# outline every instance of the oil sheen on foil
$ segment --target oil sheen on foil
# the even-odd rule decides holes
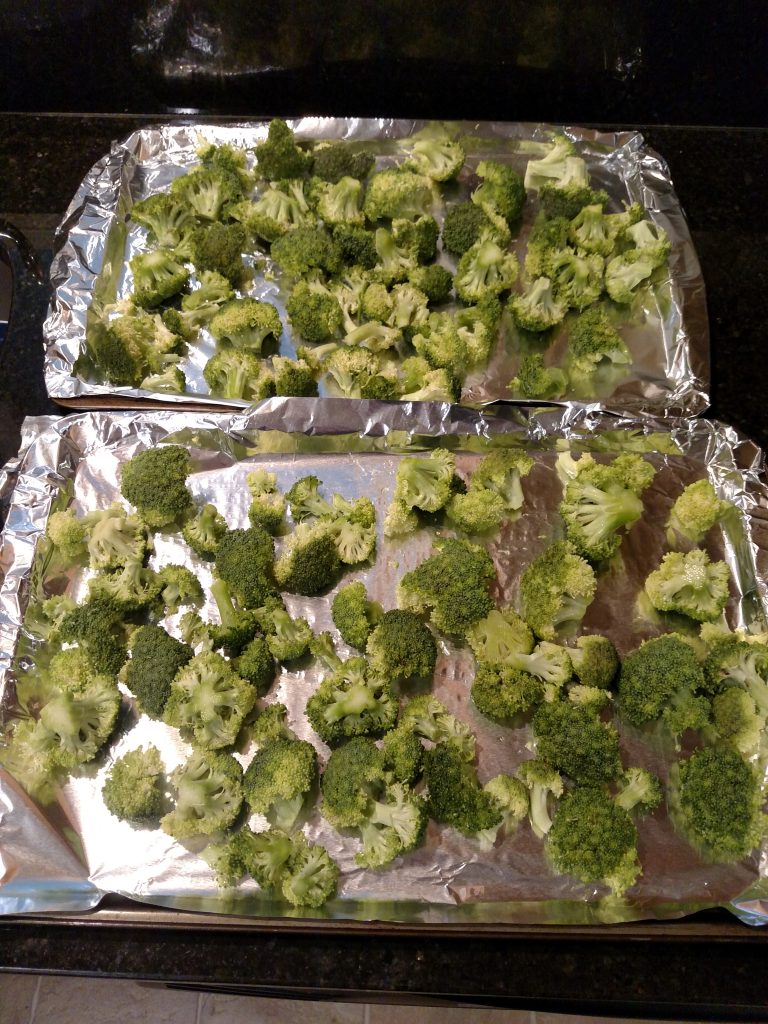
[[[632,371],[600,399],[606,407],[622,412],[693,416],[708,407],[709,337],[703,279],[688,227],[664,159],[646,146],[638,132],[600,133],[584,128],[500,122],[452,122],[467,148],[467,165],[456,187],[456,199],[468,198],[472,177],[467,168],[488,157],[509,163],[522,174],[536,146],[550,139],[554,131],[565,130],[585,158],[593,187],[608,191],[612,209],[621,210],[623,202],[644,204],[651,218],[664,228],[672,243],[668,280],[655,287],[621,332],[633,356]],[[50,396],[67,401],[107,394],[132,406],[145,400],[241,407],[245,401],[210,399],[202,371],[215,346],[207,331],[179,365],[187,379],[187,393],[178,395],[110,385],[85,378],[77,364],[85,346],[88,311],[95,291],[109,302],[128,293],[124,273],[126,261],[146,246],[144,230],[126,220],[133,202],[167,188],[172,180],[197,162],[196,150],[202,140],[250,148],[266,136],[266,123],[202,124],[147,127],[116,143],[85,177],[62,221],[51,276],[54,293],[45,326],[45,378]],[[368,143],[376,154],[379,170],[404,157],[396,143],[422,128],[426,122],[412,120],[309,118],[289,122],[300,140],[343,139]],[[513,397],[508,387],[520,364],[513,338],[497,344],[486,367],[469,375],[463,388],[461,404],[479,406]],[[277,305],[284,325],[287,319],[274,276],[256,275],[247,293]],[[522,258],[534,204],[527,202],[516,250]],[[289,331],[283,330],[279,352],[295,358],[296,351]],[[566,342],[562,334],[553,342],[556,361],[561,360]]]
[[[343,584],[359,578],[385,608],[395,607],[395,582],[430,552],[432,529],[389,541],[380,532],[401,456],[441,445],[453,449],[459,471],[466,475],[493,445],[524,445],[536,462],[524,481],[525,503],[522,518],[505,526],[489,545],[498,573],[497,603],[513,602],[521,572],[552,535],[562,488],[553,466],[561,449],[602,452],[642,450],[658,472],[644,499],[645,513],[622,541],[622,570],[602,577],[582,628],[609,634],[622,654],[659,630],[634,614],[637,592],[664,550],[664,526],[671,504],[683,485],[705,476],[743,512],[739,519],[711,538],[710,555],[728,559],[733,583],[727,614],[731,628],[765,629],[768,568],[768,493],[761,479],[763,454],[728,427],[704,421],[635,421],[576,406],[537,412],[508,408],[477,413],[425,404],[413,413],[398,405],[275,399],[246,415],[82,412],[59,420],[27,420],[22,452],[0,479],[9,506],[0,567],[0,704],[6,719],[13,704],[15,650],[34,660],[34,645],[24,638],[21,622],[35,564],[34,549],[53,503],[70,494],[79,512],[119,500],[119,469],[133,454],[164,441],[187,445],[195,468],[188,485],[197,499],[215,502],[233,528],[247,523],[246,473],[259,465],[275,473],[281,491],[309,472],[319,477],[326,495],[370,496],[378,507],[379,543],[374,566],[346,574]],[[466,922],[609,922],[680,916],[708,906],[727,905],[746,920],[762,923],[766,917],[765,851],[736,865],[706,865],[675,833],[662,807],[638,824],[643,877],[625,900],[605,899],[606,890],[552,874],[527,823],[486,854],[469,838],[431,822],[424,845],[380,872],[360,869],[353,860],[360,842],[335,830],[314,811],[304,829],[309,838],[326,846],[342,868],[339,897],[320,912],[298,912],[264,897],[253,882],[221,894],[195,843],[182,847],[159,829],[137,829],[110,816],[99,794],[111,759],[150,741],[158,746],[169,771],[190,752],[175,730],[133,712],[126,697],[125,722],[103,756],[65,784],[55,804],[39,809],[4,771],[0,770],[0,912],[82,909],[96,904],[103,893],[118,893],[156,905],[256,916],[301,916],[446,924]],[[530,729],[499,726],[477,714],[468,698],[473,666],[467,651],[442,641],[432,692],[476,732],[481,782],[529,757]],[[303,709],[323,672],[312,662],[297,672],[284,668],[266,699],[287,704],[291,728],[317,747],[322,764],[329,754],[304,718]],[[206,590],[211,566],[194,560],[175,535],[158,533],[150,565],[186,560],[198,573]],[[626,732],[622,734],[622,759],[666,776],[669,756]],[[290,612],[307,618],[315,631],[334,629],[329,613],[333,593],[317,598],[286,598]],[[68,593],[81,594],[87,572],[63,581]],[[202,615],[216,613],[210,600]]]

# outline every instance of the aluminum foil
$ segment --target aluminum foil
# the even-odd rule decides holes
[[[247,403],[210,398],[201,371],[216,347],[205,331],[180,365],[187,379],[187,393],[179,396],[99,383],[83,358],[89,310],[94,295],[110,302],[132,290],[126,261],[147,245],[145,231],[127,220],[133,202],[163,189],[197,162],[195,150],[202,140],[251,147],[266,136],[266,122],[250,124],[176,124],[138,130],[117,144],[89,171],[68,209],[58,232],[57,252],[50,271],[54,292],[45,326],[45,376],[49,394],[57,401],[118,395],[124,404],[145,400],[241,407]],[[641,202],[672,240],[668,277],[658,282],[621,331],[634,357],[631,372],[598,399],[607,407],[617,411],[661,415],[695,415],[708,407],[709,337],[703,279],[687,225],[664,160],[647,146],[638,132],[600,133],[582,128],[499,122],[456,122],[467,148],[467,164],[456,187],[456,198],[465,198],[477,182],[469,168],[485,157],[508,162],[523,174],[527,160],[553,132],[565,130],[586,160],[593,185],[608,190],[612,209],[622,209],[622,202]],[[421,128],[425,122],[408,120],[309,117],[290,122],[300,140],[343,139],[368,143],[381,168],[406,155],[397,143]],[[520,341],[511,325],[494,349],[487,367],[468,376],[463,389],[461,403],[476,406],[513,398],[508,386],[520,363]],[[247,293],[277,304],[284,324],[288,323],[276,278],[257,273]],[[537,203],[528,202],[516,249],[521,258]],[[296,356],[291,332],[283,330],[280,353]],[[555,361],[561,360],[567,342],[562,331],[552,344]]]
[[[543,548],[556,526],[561,487],[553,466],[561,448],[599,452],[645,450],[658,473],[644,497],[645,513],[622,543],[623,570],[604,575],[582,626],[610,634],[622,654],[663,629],[634,614],[636,593],[664,550],[663,529],[671,504],[684,484],[706,476],[742,513],[710,541],[710,555],[728,559],[733,583],[727,615],[730,626],[763,631],[768,607],[768,501],[762,452],[732,429],[706,420],[679,420],[667,423],[610,416],[595,408],[572,407],[546,412],[507,408],[478,413],[444,406],[403,407],[385,404],[276,399],[245,415],[94,412],[25,422],[23,450],[0,485],[14,482],[0,561],[0,710],[7,721],[14,713],[14,671],[45,654],[22,626],[28,596],[44,576],[34,550],[52,507],[71,499],[79,512],[119,500],[119,466],[138,451],[167,441],[188,446],[195,469],[188,484],[197,499],[216,502],[233,528],[247,523],[246,473],[260,465],[276,473],[281,490],[310,471],[322,479],[325,494],[371,495],[383,520],[401,455],[440,445],[455,450],[458,470],[465,475],[493,445],[523,445],[536,461],[524,484],[524,514],[496,535],[489,548],[498,570],[497,601],[513,601],[522,568]],[[604,887],[585,886],[551,872],[527,823],[488,853],[450,829],[431,823],[424,846],[379,872],[361,870],[353,861],[360,842],[335,830],[314,812],[304,828],[309,838],[326,846],[342,869],[339,897],[313,917],[447,924],[465,922],[609,922],[680,916],[708,906],[726,905],[753,924],[768,919],[767,849],[736,865],[706,866],[675,833],[662,808],[639,823],[639,850],[645,873],[626,900],[608,899]],[[170,770],[190,752],[175,730],[136,714],[126,694],[122,726],[104,755],[63,786],[56,803],[41,809],[0,768],[0,912],[84,909],[109,891],[157,905],[256,916],[308,916],[266,898],[253,882],[221,894],[199,852],[204,842],[180,845],[158,829],[137,829],[110,816],[99,794],[112,759],[149,741],[158,746]],[[433,692],[477,734],[479,778],[483,781],[529,757],[530,729],[501,727],[476,714],[468,698],[473,666],[467,652],[441,640]],[[344,582],[359,578],[385,607],[395,607],[395,582],[430,552],[431,529],[401,539],[380,538],[375,566],[347,573]],[[266,700],[286,703],[292,729],[315,745],[323,763],[329,754],[304,718],[303,709],[322,672],[314,663],[296,672],[284,668]],[[194,566],[207,592],[211,567],[195,559],[175,534],[157,534],[152,565],[183,561]],[[623,760],[667,776],[667,756],[622,726]],[[330,595],[311,599],[288,596],[290,612],[305,616],[316,631],[331,629]],[[87,573],[48,582],[48,588],[80,595]],[[203,614],[217,615],[210,598]],[[251,749],[237,754],[247,764]]]

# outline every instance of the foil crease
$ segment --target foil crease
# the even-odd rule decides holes
[[[119,142],[86,174],[59,227],[51,275],[53,295],[44,327],[46,385],[52,399],[68,401],[106,395],[132,405],[149,401],[244,408],[243,400],[211,399],[201,371],[216,347],[206,332],[179,365],[188,380],[184,395],[160,394],[133,387],[117,387],[86,378],[80,358],[85,351],[87,318],[94,292],[113,300],[130,292],[130,277],[125,274],[126,261],[145,247],[145,232],[126,220],[132,203],[162,189],[196,162],[195,150],[202,140],[251,148],[266,135],[267,122],[224,124],[176,124],[140,129]],[[606,407],[624,413],[686,416],[701,413],[709,403],[709,334],[703,278],[685,218],[664,159],[648,147],[638,132],[601,133],[578,127],[556,128],[550,125],[500,122],[454,122],[453,126],[468,140],[468,163],[487,157],[508,161],[522,173],[529,156],[555,131],[566,131],[586,160],[594,187],[607,189],[614,209],[622,209],[621,202],[642,202],[652,219],[666,230],[672,243],[669,280],[660,283],[623,333],[633,355],[633,371],[601,398]],[[289,122],[300,140],[343,139],[370,144],[380,167],[405,154],[396,144],[426,124],[415,120],[305,117]],[[507,385],[518,370],[519,356],[511,343],[496,346],[485,369],[473,372],[465,382],[461,403],[478,407],[511,397]],[[287,320],[275,281],[257,275],[247,294],[276,303],[285,324]],[[522,257],[532,211],[528,203],[516,249]],[[280,354],[295,356],[293,341],[285,330],[280,343]],[[562,334],[554,341],[554,355],[560,359],[566,343]],[[459,184],[459,198],[470,194],[466,175]]]
[[[658,472],[644,499],[646,513],[622,542],[623,572],[602,577],[583,629],[608,632],[623,654],[658,630],[629,614],[637,588],[663,552],[663,525],[680,487],[705,475],[743,514],[709,539],[710,555],[727,559],[734,579],[727,615],[730,626],[764,631],[768,609],[768,498],[761,450],[734,430],[716,422],[683,419],[667,422],[610,415],[594,406],[539,410],[499,406],[479,413],[451,406],[336,402],[276,398],[242,415],[174,412],[80,412],[59,420],[44,418],[25,421],[23,449],[5,476],[15,480],[0,558],[0,711],[6,721],[13,715],[15,659],[33,664],[38,650],[22,623],[36,571],[35,549],[53,505],[71,498],[79,512],[119,499],[119,466],[137,452],[164,442],[187,445],[195,468],[188,485],[196,498],[217,503],[233,528],[247,523],[246,473],[258,465],[276,473],[281,491],[310,471],[322,480],[324,494],[371,495],[382,523],[400,457],[439,445],[454,450],[459,473],[470,473],[480,456],[494,446],[522,445],[536,461],[524,484],[526,500],[522,517],[501,530],[489,547],[498,569],[498,602],[513,599],[521,571],[546,543],[547,526],[553,526],[562,487],[552,466],[563,447],[594,453],[643,450]],[[486,855],[469,839],[431,822],[425,844],[383,872],[363,871],[353,861],[360,842],[333,829],[314,811],[304,828],[309,838],[325,845],[342,869],[339,897],[320,912],[294,911],[262,894],[254,883],[220,893],[199,853],[204,842],[178,845],[160,830],[136,829],[110,816],[99,794],[112,759],[149,741],[158,746],[169,771],[190,752],[175,730],[134,713],[126,693],[124,723],[104,755],[66,782],[54,803],[42,809],[0,768],[0,913],[79,909],[95,905],[104,893],[118,893],[149,904],[257,917],[308,917],[446,924],[468,922],[588,923],[676,917],[723,904],[750,924],[766,923],[768,847],[736,865],[705,865],[673,830],[662,808],[638,824],[644,876],[626,900],[604,899],[606,891],[550,874],[539,843],[525,824]],[[530,730],[505,728],[480,717],[469,703],[472,662],[466,651],[441,640],[433,690],[477,734],[481,782],[529,757]],[[430,553],[432,530],[391,541],[380,536],[376,565],[348,573],[342,582],[360,578],[384,607],[394,607],[396,580]],[[312,663],[297,672],[284,668],[266,700],[286,703],[292,728],[316,746],[323,763],[329,753],[304,719],[303,708],[323,673]],[[175,535],[157,534],[152,566],[186,559],[208,591],[210,565],[195,561]],[[667,775],[665,756],[625,730],[621,733],[624,761]],[[331,629],[330,595],[316,599],[287,597],[290,612],[307,618],[315,631]],[[65,582],[68,593],[80,594],[86,572]],[[216,613],[209,597],[203,616]]]

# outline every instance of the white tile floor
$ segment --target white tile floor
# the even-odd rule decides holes
[[[609,1024],[605,1019],[538,1012],[457,1007],[453,1008],[394,1006],[302,1001],[179,991],[135,982],[0,973],[0,1024]],[[638,1021],[611,1019],[610,1024],[642,1024]],[[677,1024],[669,1021],[656,1024]]]

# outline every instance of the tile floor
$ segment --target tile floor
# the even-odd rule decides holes
[[[451,1008],[375,1005],[301,1001],[180,991],[128,981],[24,975],[0,973],[0,1024],[139,1024],[609,1024],[605,1019],[538,1012],[455,1007]],[[612,1019],[610,1024],[642,1024],[638,1021]]]

